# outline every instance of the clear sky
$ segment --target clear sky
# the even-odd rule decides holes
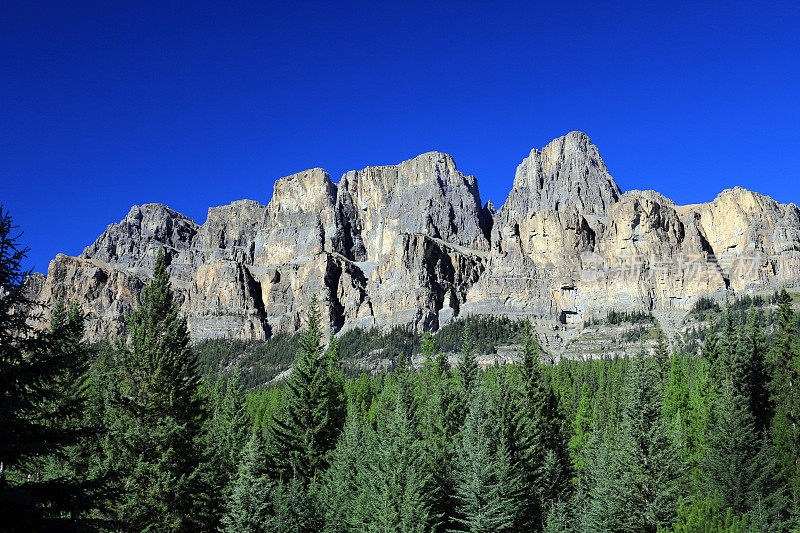
[[[478,177],[482,198],[501,206],[510,188],[516,167],[531,149],[575,129],[590,135],[621,189],[656,189],[681,204],[712,200],[721,189],[738,185],[757,190],[784,202],[800,202],[800,4],[796,2],[444,2],[404,3],[191,1],[45,2],[27,0],[5,3],[0,21],[0,202],[11,211],[31,249],[29,266],[43,272],[58,251],[76,256],[110,224],[123,218],[133,203],[162,202],[202,223],[209,207],[248,197],[267,204],[275,179],[313,166],[325,167],[336,182],[345,170],[399,162],[432,149],[452,154],[461,171]]]

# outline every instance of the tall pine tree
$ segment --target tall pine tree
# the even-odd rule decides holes
[[[210,499],[203,430],[207,413],[200,388],[200,377],[196,357],[191,347],[185,317],[180,315],[171,290],[164,253],[160,250],[156,258],[152,280],[142,290],[138,306],[128,318],[129,342],[120,341],[108,365],[108,378],[112,380],[112,393],[107,412],[107,423],[111,431],[107,444],[108,466],[122,477],[120,487],[126,491],[125,496],[114,509],[114,516],[125,529],[139,531],[199,531],[207,529],[215,520],[208,516]]]
[[[81,416],[86,404],[84,350],[72,342],[82,335],[82,323],[76,315],[69,321],[63,308],[57,310],[55,326],[50,332],[37,332],[32,329],[30,309],[35,304],[26,295],[25,282],[30,273],[21,269],[28,250],[21,246],[17,229],[10,214],[0,206],[0,519],[5,531],[65,531],[90,529],[96,525],[86,520],[86,513],[99,503],[88,490],[85,478],[76,474],[75,470],[64,461],[87,434]],[[70,384],[63,381],[69,377],[76,381]],[[59,341],[61,335],[70,337]]]
[[[274,417],[270,426],[271,444],[269,451],[271,468],[275,477],[286,481],[296,477],[305,486],[325,470],[329,463],[329,454],[334,448],[344,425],[346,410],[342,381],[336,366],[337,351],[335,341],[331,342],[328,351],[323,350],[320,318],[316,297],[314,297],[308,313],[306,329],[300,334],[299,351],[294,362],[291,374],[286,384],[285,410]]]

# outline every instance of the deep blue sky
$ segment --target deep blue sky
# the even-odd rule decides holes
[[[461,171],[478,176],[482,198],[501,206],[510,187],[516,166],[528,152],[573,129],[589,133],[621,188],[656,189],[682,204],[712,200],[721,189],[739,185],[766,193],[783,202],[800,202],[800,136],[800,9],[797,2],[664,2],[659,5],[642,2],[403,3],[291,2],[281,5],[264,2],[25,2],[6,3],[0,22],[0,198],[25,232],[25,243],[32,248],[29,265],[43,272],[58,251],[76,255],[111,223],[122,219],[132,204],[162,202],[202,223],[208,207],[247,197],[268,203],[276,178],[317,165],[326,168],[336,182],[345,170],[398,162],[433,149],[452,153]]]

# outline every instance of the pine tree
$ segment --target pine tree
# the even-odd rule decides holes
[[[748,514],[759,522],[761,531],[783,531],[787,524],[789,500],[786,486],[778,476],[777,465],[770,448],[756,433],[754,419],[750,409],[750,397],[747,391],[742,391],[729,379],[724,382],[717,410],[717,423],[713,429],[709,452],[704,465],[705,488],[708,494],[719,494],[723,508],[729,509],[737,516]]]
[[[430,520],[429,495],[430,475],[427,471],[419,441],[406,401],[402,396],[402,390],[389,392],[394,395],[392,410],[378,428],[378,438],[369,476],[371,480],[369,505],[373,519],[369,526],[370,531],[413,533],[426,531]]]
[[[69,343],[82,325],[76,314],[70,322],[62,306],[57,315],[57,332],[34,332],[29,320],[38,318],[29,312],[34,303],[25,294],[25,282],[31,272],[21,270],[28,248],[22,248],[11,215],[0,206],[0,515],[5,531],[59,530],[63,531],[91,529],[96,525],[85,519],[86,513],[100,503],[89,491],[85,481],[68,470],[63,476],[42,470],[62,462],[57,458],[71,455],[70,447],[79,444],[86,432],[79,418],[87,399],[82,384],[85,378],[83,352],[75,353],[76,360],[71,360],[72,350]],[[76,379],[76,383],[65,388],[62,372]],[[57,336],[64,332],[68,327],[70,338],[57,345]]]
[[[563,417],[560,412],[557,397],[539,359],[539,350],[528,321],[526,325],[526,333],[524,349],[523,372],[527,415],[532,438],[529,470],[533,477],[530,481],[537,489],[540,513],[536,518],[534,527],[540,531],[549,506],[570,496],[572,474],[566,438],[563,433]]]
[[[702,355],[690,361],[693,369],[690,380],[689,400],[687,415],[684,419],[685,425],[687,450],[691,465],[697,465],[704,455],[708,445],[710,430],[715,422],[714,411],[717,395],[717,383],[712,374],[712,363]]]
[[[456,483],[454,465],[457,453],[455,443],[463,422],[461,417],[463,400],[449,372],[445,371],[434,383],[432,393],[423,406],[420,427],[426,470],[431,476],[428,494],[430,505],[430,518],[433,531],[448,531],[452,529],[456,510]]]
[[[107,448],[108,466],[122,477],[120,487],[127,490],[125,496],[114,509],[114,515],[126,529],[144,531],[172,531],[203,530],[214,520],[207,515],[211,499],[204,450],[203,428],[207,414],[200,388],[200,378],[196,357],[191,348],[185,317],[180,316],[178,307],[173,300],[163,250],[159,250],[156,258],[152,280],[142,290],[138,306],[127,320],[130,337],[128,344],[120,341],[110,361],[108,375],[113,381],[111,402],[107,410],[107,423],[111,431]]]
[[[672,526],[672,531],[679,533],[713,532],[718,533],[746,533],[751,530],[748,526],[747,520],[734,515],[731,509],[725,509],[718,496],[708,496],[699,495],[691,501],[682,501],[678,509],[678,518]]]
[[[369,505],[371,478],[369,474],[375,451],[375,437],[370,427],[361,421],[352,408],[349,412],[343,433],[331,458],[330,467],[325,473],[321,494],[321,499],[325,513],[325,531],[341,533],[366,529],[372,518],[372,514]]]
[[[576,476],[579,476],[587,468],[588,458],[585,452],[586,447],[592,432],[592,403],[589,394],[589,386],[585,382],[582,387],[581,394],[577,409],[572,424],[573,433],[568,445],[573,469]]]
[[[468,319],[465,324],[462,333],[460,354],[457,367],[457,373],[462,390],[466,397],[470,396],[474,386],[478,377],[479,368],[475,356],[475,341],[473,329],[471,325],[471,321]]]
[[[608,459],[611,463],[597,484],[605,487],[602,495],[609,500],[601,504],[608,507],[607,511],[598,515],[607,517],[609,530],[639,532],[656,531],[658,527],[665,527],[674,521],[679,499],[683,496],[686,489],[683,464],[662,410],[663,383],[657,361],[641,356],[633,361],[626,384],[622,424],[617,444]]]
[[[658,326],[657,331],[656,344],[654,352],[654,356],[658,366],[660,374],[665,381],[668,379],[670,368],[670,356],[668,347],[666,337],[662,329]]]
[[[484,387],[479,387],[475,393],[458,447],[459,478],[458,495],[460,503],[458,521],[464,526],[464,531],[475,532],[495,532],[510,531],[513,524],[513,500],[509,491],[509,476],[513,475],[510,463],[509,453],[493,424],[493,416],[489,408],[491,404],[489,396]]]
[[[287,395],[284,401],[285,407],[283,413],[273,418],[270,428],[272,443],[269,453],[274,476],[285,481],[296,477],[306,485],[328,467],[328,454],[334,449],[344,424],[346,407],[342,382],[335,367],[337,354],[336,343],[332,342],[329,350],[323,351],[321,344],[322,335],[316,298],[314,298],[309,309],[306,328],[300,336],[298,354],[295,359],[287,385]]]
[[[237,367],[230,375],[217,378],[212,390],[210,412],[206,434],[209,453],[212,489],[216,510],[212,511],[212,516],[221,516],[223,507],[232,490],[241,456],[249,435],[252,431],[252,424],[246,410],[246,399],[241,382],[241,370]]]
[[[101,453],[100,440],[106,434],[99,417],[95,417],[90,405],[90,393],[91,381],[90,368],[92,353],[88,343],[83,341],[85,316],[77,304],[73,303],[68,310],[63,297],[58,297],[51,312],[50,327],[46,333],[48,340],[48,357],[51,363],[60,370],[42,404],[48,424],[74,434],[78,437],[76,442],[62,449],[60,453],[46,457],[41,466],[40,479],[50,485],[54,498],[61,499],[70,519],[83,521],[82,527],[91,528],[93,523],[99,526],[103,523],[86,517],[104,512],[108,503],[115,495],[106,487],[111,481],[111,477],[102,473],[97,467],[96,456]]]
[[[797,319],[792,309],[792,298],[784,288],[778,295],[777,329],[773,337],[772,348],[769,354],[769,364],[772,376],[769,389],[775,410],[772,427],[773,436],[780,462],[792,489],[795,506],[800,509],[800,351],[798,344]]]
[[[267,526],[273,518],[275,513],[272,497],[273,484],[267,473],[267,466],[265,461],[266,453],[263,440],[255,430],[251,434],[243,453],[227,504],[228,510],[222,521],[224,531],[228,533],[250,533],[268,530]]]

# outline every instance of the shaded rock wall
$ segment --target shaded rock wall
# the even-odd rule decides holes
[[[277,180],[269,205],[246,199],[210,209],[202,226],[161,204],[135,205],[121,222],[113,224],[77,258],[59,254],[51,263],[46,278],[33,278],[30,289],[46,307],[60,294],[80,302],[89,316],[89,337],[124,332],[124,317],[136,304],[137,294],[149,278],[158,248],[164,248],[174,287],[194,338],[232,337],[261,340],[278,331],[298,330],[313,294],[319,299],[324,321],[334,332],[354,327],[409,325],[417,329],[435,329],[460,316],[473,313],[531,317],[546,345],[556,351],[585,318],[602,315],[612,308],[684,313],[699,296],[764,290],[800,283],[800,211],[795,204],[781,204],[768,197],[739,188],[726,190],[710,203],[680,206],[654,191],[620,191],[588,136],[574,131],[529,154],[518,167],[507,201],[498,210],[481,202],[476,178],[461,174],[451,156],[433,151],[396,165],[372,167],[346,173],[336,185],[322,168],[311,169]]]

